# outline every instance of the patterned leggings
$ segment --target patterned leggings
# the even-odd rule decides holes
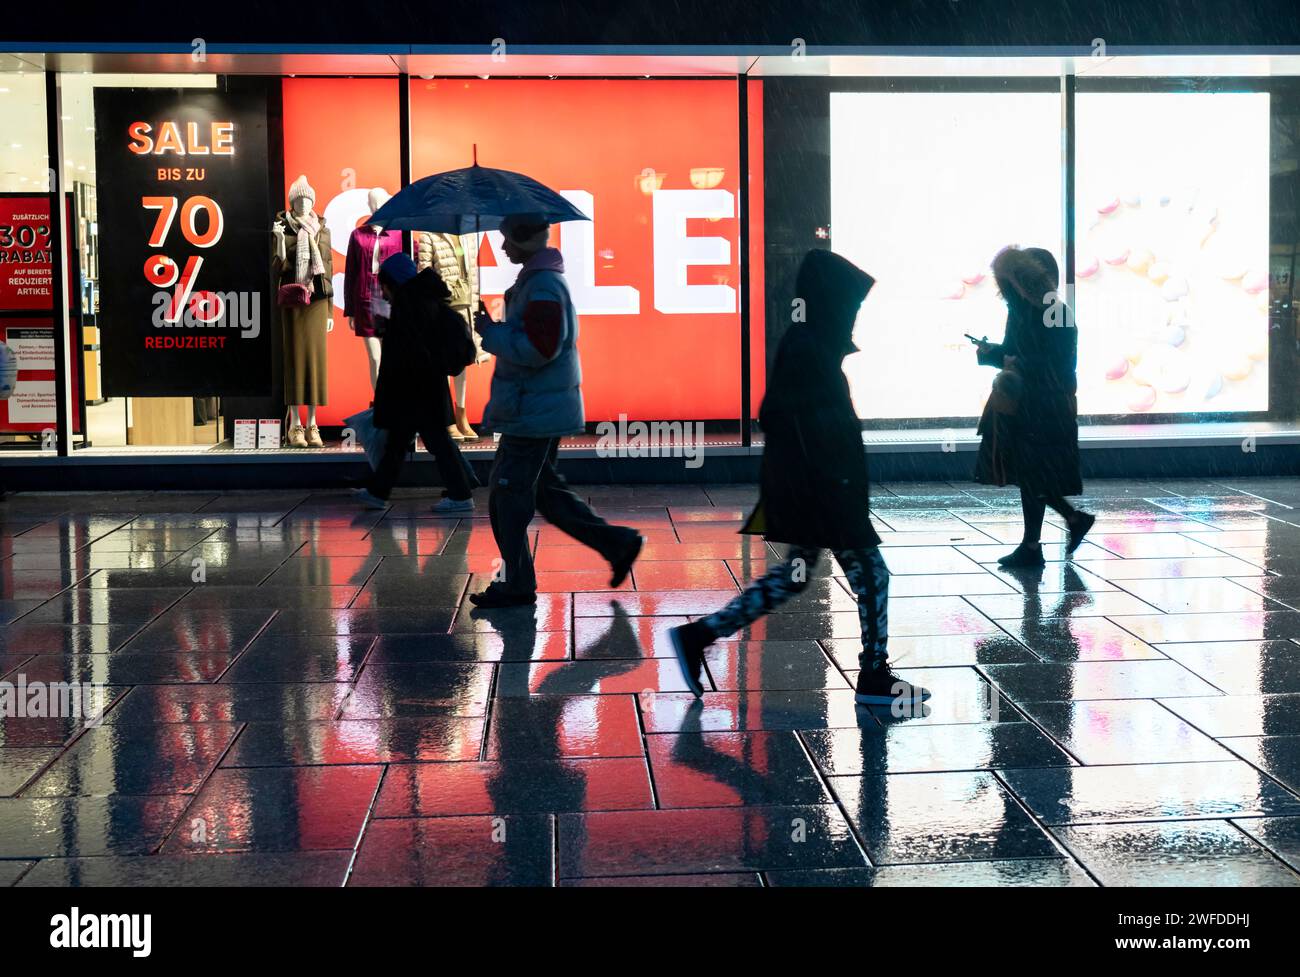
[[[764,576],[753,581],[746,589],[723,608],[699,621],[716,637],[725,637],[775,609],[806,588],[809,579],[819,560],[821,551],[811,547],[791,546],[784,563],[772,566]],[[877,547],[833,551],[833,555],[845,573],[850,587],[857,598],[863,647],[859,662],[862,668],[881,668],[887,663],[887,612],[889,571]]]

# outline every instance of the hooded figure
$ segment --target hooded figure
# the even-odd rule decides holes
[[[391,315],[385,326],[385,352],[377,379],[374,407],[374,425],[391,430],[409,429],[422,431],[427,427],[446,427],[451,421],[450,397],[445,377],[462,369],[474,350],[467,323],[448,306],[449,292],[443,280],[431,268],[417,274],[413,259],[401,252],[386,259],[377,276],[391,296]]]
[[[983,436],[974,479],[980,483],[998,485],[1015,484],[1033,497],[1054,498],[1082,494],[1078,447],[1077,400],[1077,333],[1070,311],[1055,297],[1060,282],[1057,263],[1048,250],[1007,248],[995,257],[991,269],[1009,311],[1002,344],[982,344],[977,351],[978,363],[1006,370],[1010,358],[1010,371],[1020,380],[1014,402],[1002,405],[1009,413],[999,413],[991,406],[985,410],[977,432]]]
[[[818,249],[806,254],[796,278],[796,295],[804,301],[805,321],[789,328],[781,340],[759,415],[764,437],[760,502],[741,532],[764,535],[771,541],[837,550],[875,547],[881,542],[868,516],[869,480],[861,426],[842,367],[845,356],[856,350],[851,338],[859,307],[874,283],[871,276],[834,252]]]

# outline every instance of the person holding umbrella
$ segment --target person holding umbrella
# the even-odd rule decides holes
[[[541,213],[508,214],[501,223],[506,258],[522,267],[514,285],[505,294],[505,321],[495,322],[482,312],[475,318],[483,349],[497,357],[483,422],[501,436],[490,478],[489,509],[492,529],[503,563],[498,579],[469,599],[481,609],[535,603],[536,579],[527,534],[528,526],[537,510],[553,525],[600,553],[612,566],[611,587],[622,585],[640,551],[644,540],[633,528],[609,525],[569,488],[555,467],[560,437],[585,431],[580,362],[577,348],[578,320],[563,274],[564,266],[560,251],[547,245],[550,225]]]
[[[590,219],[565,198],[527,175],[478,165],[476,149],[473,166],[427,176],[402,189],[370,219],[390,230],[420,230],[468,234],[500,228],[508,260],[523,267],[505,297],[505,320],[494,323],[482,308],[474,321],[485,351],[497,356],[484,423],[501,435],[490,478],[489,517],[503,564],[490,586],[469,599],[482,609],[523,605],[536,602],[536,578],[526,528],[537,511],[558,528],[601,554],[611,564],[613,588],[625,582],[644,540],[633,528],[609,525],[571,490],[555,468],[560,437],[585,431],[578,350],[578,319],[564,277],[564,265],[559,250],[547,246],[550,224]]]

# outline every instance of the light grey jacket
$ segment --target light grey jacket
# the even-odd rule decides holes
[[[524,437],[548,438],[584,432],[585,417],[581,386],[581,367],[577,347],[579,323],[563,274],[563,260],[558,250],[546,247],[525,264],[513,286],[506,293],[505,320],[489,325],[482,334],[483,349],[496,357],[490,396],[483,423],[494,432]]]

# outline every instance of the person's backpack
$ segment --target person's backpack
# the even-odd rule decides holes
[[[477,351],[469,325],[464,316],[444,305],[440,313],[440,330],[442,334],[442,352],[443,366],[447,376],[457,376],[467,367],[475,362]]]

